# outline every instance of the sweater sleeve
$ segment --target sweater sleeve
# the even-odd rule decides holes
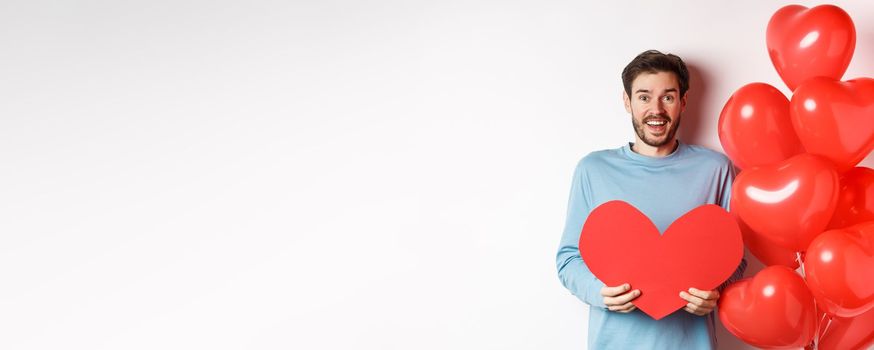
[[[584,193],[587,189],[584,168],[584,159],[579,162],[574,173],[568,203],[566,221],[556,258],[557,270],[560,281],[570,292],[582,301],[591,306],[606,308],[600,293],[603,283],[595,277],[587,267],[581,257],[578,245],[582,227],[591,210],[591,202],[586,199],[591,197]]]

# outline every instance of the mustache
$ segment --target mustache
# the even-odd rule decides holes
[[[645,117],[642,121],[644,123],[654,119],[663,119],[668,121],[666,122],[672,122],[672,118],[667,115],[663,114],[658,114],[656,115],[650,115]]]

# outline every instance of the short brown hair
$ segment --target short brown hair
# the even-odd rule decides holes
[[[685,64],[680,57],[672,54],[664,54],[656,50],[647,50],[637,56],[623,69],[622,76],[623,85],[628,96],[631,96],[631,86],[634,79],[639,75],[643,73],[650,73],[667,72],[674,73],[679,82],[680,96],[684,96],[689,87],[689,76],[687,68]]]

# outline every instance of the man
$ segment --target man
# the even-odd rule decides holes
[[[692,289],[676,292],[688,302],[685,308],[657,321],[636,309],[632,302],[641,293],[631,285],[606,286],[591,273],[581,258],[578,246],[581,229],[590,212],[602,203],[612,200],[622,200],[631,204],[647,215],[663,233],[674,220],[691,210],[705,204],[717,204],[727,209],[734,173],[730,161],[723,155],[702,147],[685,144],[677,140],[676,135],[686,103],[686,93],[689,87],[688,69],[679,57],[652,50],[642,53],[632,60],[622,72],[624,91],[623,98],[626,111],[630,114],[635,134],[635,141],[619,148],[594,152],[580,160],[575,170],[569,200],[566,223],[557,256],[558,274],[563,285],[582,301],[590,305],[588,349],[712,349],[716,348],[714,311],[719,297],[719,290],[705,291]],[[745,259],[728,281],[740,279],[746,266]],[[615,244],[634,244],[628,241]]]

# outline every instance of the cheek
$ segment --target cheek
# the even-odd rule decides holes
[[[637,115],[641,117],[642,118],[648,115],[653,114],[657,114],[658,112],[649,106],[645,105],[641,105],[643,106],[638,106],[634,109]]]
[[[683,111],[683,106],[680,104],[676,104],[678,105],[673,105],[666,108],[666,109],[669,113],[673,115],[677,115],[681,112]]]

